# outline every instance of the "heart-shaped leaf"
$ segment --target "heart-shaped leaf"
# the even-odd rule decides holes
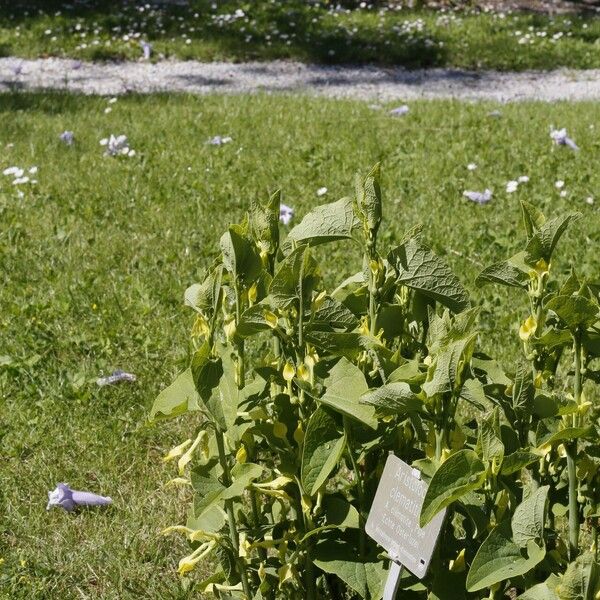
[[[452,454],[438,469],[434,474],[427,490],[423,503],[420,516],[420,527],[427,525],[438,512],[468,492],[479,488],[485,480],[486,468],[484,464],[473,450],[465,449]]]

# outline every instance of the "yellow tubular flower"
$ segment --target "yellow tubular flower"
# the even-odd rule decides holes
[[[217,541],[220,537],[218,534],[207,532],[203,530],[195,530],[190,533],[188,537],[190,541],[194,542],[195,541],[204,541],[204,542],[213,540]]]
[[[260,483],[258,484],[254,484],[254,488],[267,489],[280,489],[294,480],[287,476],[281,475],[269,482]]]
[[[454,573],[464,572],[465,568],[465,559],[464,555],[466,550],[463,548],[459,553],[456,559],[450,561],[449,570]]]
[[[208,337],[210,334],[210,329],[208,324],[206,320],[202,315],[198,315],[196,319],[192,328],[192,332],[191,333],[193,337]]]
[[[195,565],[210,553],[217,543],[214,540],[203,544],[196,549],[193,553],[183,558],[179,561],[178,572],[182,576],[194,569]]]
[[[538,275],[543,275],[543,274],[548,272],[550,267],[550,266],[542,257],[535,265],[535,270]]]
[[[238,450],[236,454],[236,461],[241,464],[247,462],[247,452],[246,447],[242,444]]]
[[[551,444],[544,444],[543,446],[539,447],[540,457],[544,457],[549,453],[551,452],[552,448]]]
[[[279,581],[279,587],[281,588],[283,584],[290,580],[293,580],[294,576],[292,565],[288,564],[284,564],[278,571]]]
[[[274,329],[277,327],[278,323],[278,319],[277,315],[270,311],[266,310],[263,315],[266,322],[270,327]]]
[[[529,339],[534,332],[537,326],[537,322],[533,316],[529,316],[524,322],[521,326],[519,330],[519,336],[522,341],[525,342]]]
[[[165,487],[171,487],[178,486],[191,485],[191,483],[190,479],[182,477],[177,477],[168,481],[165,485]]]
[[[250,305],[252,305],[256,302],[257,296],[257,286],[255,282],[249,289],[248,292],[248,298]]]
[[[240,532],[239,537],[239,542],[238,555],[241,559],[247,557],[249,552],[250,552],[251,548],[250,544],[247,539],[247,534],[244,532]]]
[[[234,336],[236,331],[236,324],[234,318],[231,318],[228,322],[224,323],[223,328],[226,336],[228,340],[232,340]]]
[[[315,353],[317,352],[307,353],[304,359],[304,362],[306,366],[311,370],[318,361],[318,355]]]
[[[326,291],[324,290],[317,295],[313,301],[313,305],[312,307],[313,311],[317,311],[321,306],[326,296]]]
[[[186,465],[191,461],[193,453],[197,446],[209,436],[206,431],[202,429],[198,435],[191,446],[189,448],[181,457],[178,462],[178,466],[179,474],[183,475]]]
[[[361,321],[361,324],[359,328],[359,333],[362,335],[367,335],[371,332],[370,331],[369,325],[367,317],[363,317]]]
[[[301,421],[298,421],[298,424],[296,429],[293,434],[293,437],[295,441],[298,445],[302,445],[304,438],[304,432],[303,430]]]
[[[181,525],[177,525],[173,526],[169,526],[160,532],[164,535],[166,535],[172,532],[177,532],[184,533],[187,535],[193,533],[193,530],[185,526]]]
[[[280,422],[276,422],[273,426],[273,435],[277,438],[281,439],[285,439],[287,435],[287,427],[284,423]]]
[[[295,375],[295,369],[293,365],[289,362],[286,362],[286,363],[283,369],[283,378],[284,378],[286,382],[291,382]]]
[[[220,537],[218,534],[207,532],[203,530],[194,530],[186,526],[181,525],[177,525],[168,527],[161,532],[164,535],[174,532],[180,533],[184,533],[188,537],[190,541],[201,541],[208,542],[206,541],[216,540]]]
[[[192,439],[188,439],[179,445],[171,449],[163,459],[164,462],[167,462],[179,457],[183,454],[188,446],[192,443]]]
[[[304,381],[309,381],[310,379],[310,372],[308,368],[303,364],[299,364],[297,371],[298,377]]]

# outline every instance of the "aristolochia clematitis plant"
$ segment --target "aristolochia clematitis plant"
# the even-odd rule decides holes
[[[355,197],[316,207],[281,242],[279,227],[280,196],[276,192],[266,203],[253,203],[244,222],[230,227],[220,240],[221,257],[185,295],[185,303],[195,311],[190,364],[157,398],[150,414],[153,421],[197,411],[204,416],[196,434],[167,455],[179,461],[179,481],[194,489],[187,525],[168,528],[187,535],[192,552],[180,560],[179,571],[183,576],[204,560],[219,566],[195,588],[221,598],[270,599],[381,599],[389,561],[365,534],[365,523],[387,454],[391,451],[420,470],[429,485],[420,516],[422,527],[447,506],[447,518],[428,574],[422,583],[408,573],[401,585],[406,598],[450,599],[519,597],[525,600],[593,599],[599,590],[600,577],[596,555],[600,453],[597,417],[585,390],[600,378],[592,363],[600,354],[598,286],[579,281],[574,273],[561,288],[550,284],[549,271],[555,245],[574,215],[548,221],[531,205],[522,204],[528,242],[523,252],[482,272],[480,279],[522,288],[528,295],[531,313],[520,329],[526,359],[508,376],[496,361],[475,352],[477,312],[454,273],[422,241],[419,228],[410,229],[397,247],[382,255],[377,238],[383,214],[378,165],[357,180]],[[330,291],[323,286],[314,246],[339,241],[353,244],[363,256],[363,268]],[[592,528],[580,535],[584,519]]]

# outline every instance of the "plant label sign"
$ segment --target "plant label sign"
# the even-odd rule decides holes
[[[423,501],[427,490],[427,484],[420,478],[420,472],[390,453],[387,459],[366,524],[366,533],[384,548],[396,562],[400,563],[421,580],[425,576],[442,526],[446,510],[441,510],[424,529],[419,526],[419,518]]]

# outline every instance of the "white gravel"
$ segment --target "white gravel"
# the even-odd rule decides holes
[[[165,61],[154,64],[143,62],[101,63],[84,63],[68,59],[50,59],[28,60],[0,57],[0,91],[58,89],[89,94],[120,94],[128,92],[149,93],[163,91],[173,91],[193,93],[295,92],[379,101],[444,98],[471,100],[519,101],[530,100],[556,101],[561,100],[600,100],[600,70],[558,70],[547,72],[502,73],[493,71],[475,72],[447,69],[434,69],[410,71],[400,68],[318,66],[284,61],[265,63],[212,63]]]

